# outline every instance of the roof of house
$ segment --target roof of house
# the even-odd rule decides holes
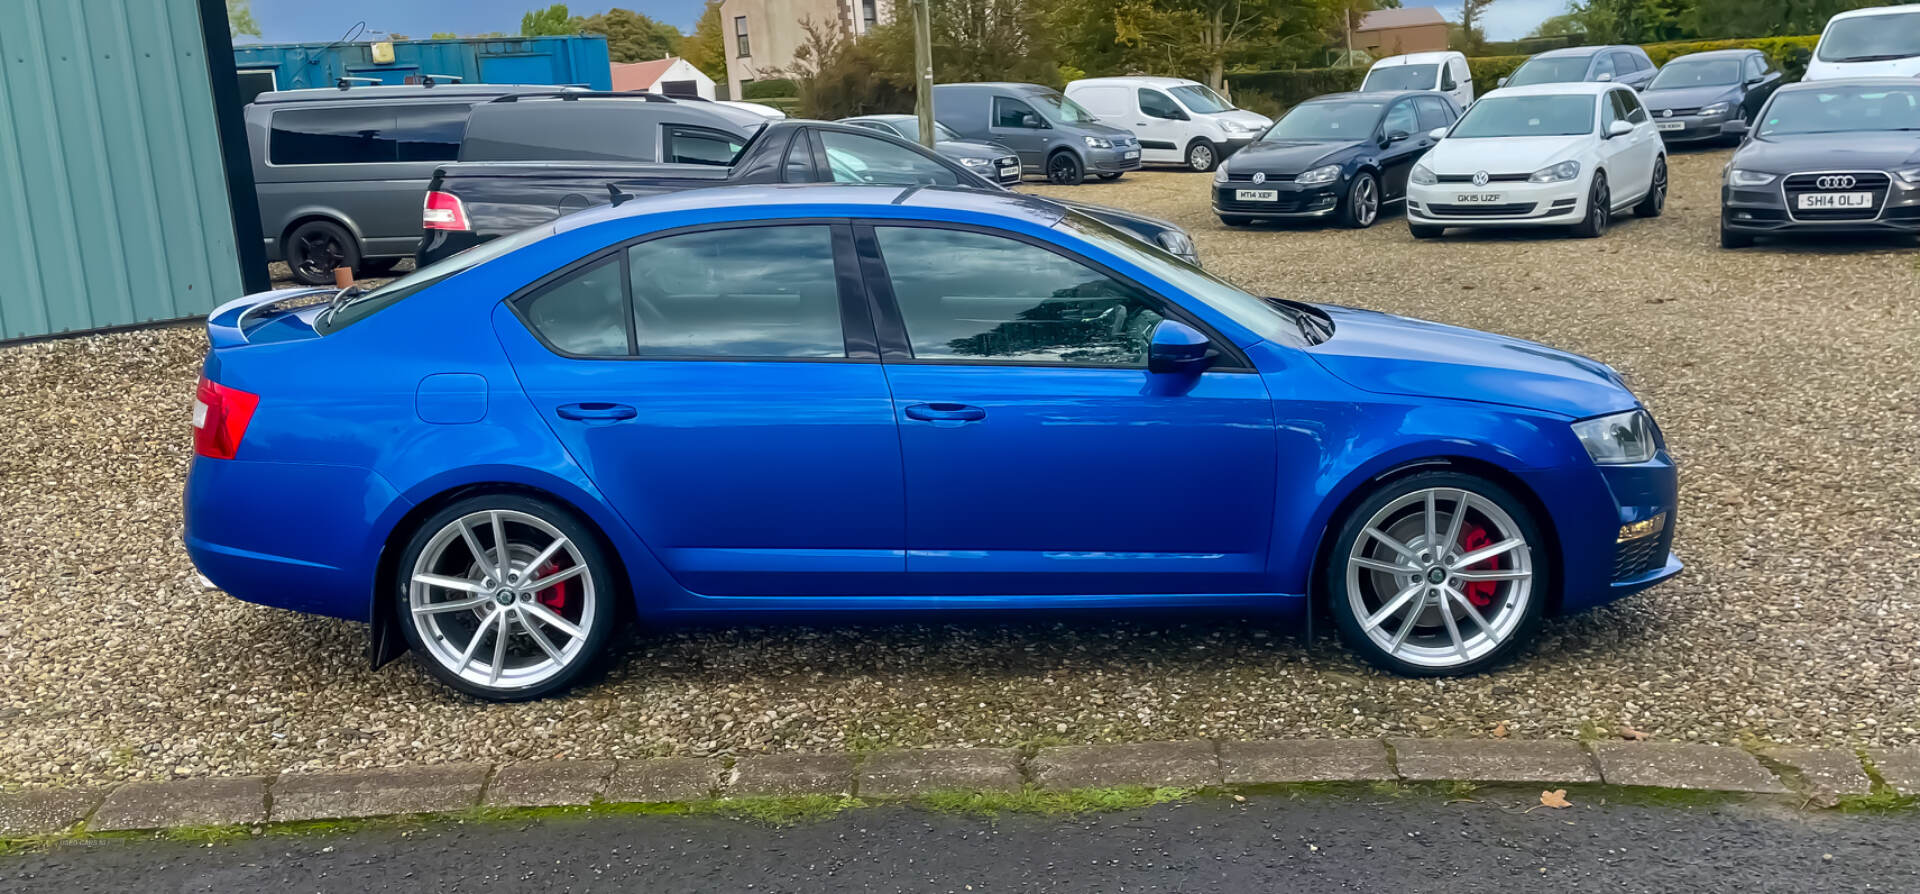
[[[611,65],[612,89],[616,91],[648,90],[661,78],[674,63],[678,61],[677,57],[666,57],[661,59]]]
[[[1407,7],[1401,8],[1376,10],[1365,14],[1355,26],[1354,30],[1362,31],[1441,24],[1447,22],[1439,11],[1433,7]]]

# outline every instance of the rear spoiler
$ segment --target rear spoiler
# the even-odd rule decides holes
[[[207,333],[212,349],[242,346],[248,342],[245,330],[250,321],[257,321],[275,311],[315,303],[313,298],[338,292],[330,287],[282,289],[252,294],[227,302],[207,315]],[[299,299],[299,305],[291,304]]]

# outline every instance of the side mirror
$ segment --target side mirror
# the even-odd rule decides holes
[[[1172,319],[1164,319],[1156,325],[1151,334],[1148,355],[1148,369],[1150,373],[1198,375],[1214,363],[1218,355],[1205,335],[1188,325]]]
[[[1407,131],[1396,129],[1385,133],[1384,140],[1386,145],[1390,145],[1404,141],[1409,139],[1410,135]]]
[[[1606,137],[1610,139],[1616,137],[1627,135],[1633,132],[1634,126],[1627,121],[1615,119],[1608,126]]]
[[[1497,79],[1496,86],[1498,87],[1502,87],[1506,86],[1511,76],[1502,76]]]
[[[1602,83],[1614,81],[1614,75],[1611,73],[1602,73],[1597,75],[1595,80]]]
[[[1020,117],[1021,127],[1032,128],[1038,129],[1043,126],[1041,119],[1035,113],[1029,112],[1023,112]]]
[[[1765,76],[1754,76],[1746,79],[1745,84],[1747,87],[1755,86],[1761,83],[1765,80]]]
[[[1445,127],[1437,127],[1428,132],[1428,136],[1432,139],[1437,141],[1445,138],[1449,128]]]

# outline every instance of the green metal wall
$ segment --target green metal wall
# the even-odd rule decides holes
[[[192,317],[244,292],[201,17],[202,3],[192,0],[0,0],[0,154],[0,340]]]

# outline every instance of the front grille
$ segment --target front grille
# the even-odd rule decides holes
[[[1513,217],[1529,215],[1537,208],[1537,203],[1476,204],[1470,205],[1429,203],[1425,206],[1429,217]]]
[[[1488,182],[1523,182],[1529,179],[1530,174],[1490,174]],[[1447,183],[1472,183],[1475,175],[1448,174],[1435,175],[1438,182]]]
[[[1248,171],[1229,171],[1228,180],[1234,182],[1250,182],[1256,172]],[[1264,177],[1264,182],[1291,182],[1295,179],[1295,175],[1287,174],[1269,174]]]
[[[1662,568],[1670,551],[1674,533],[1673,516],[1669,514],[1667,523],[1659,533],[1617,544],[1613,573],[1613,580],[1624,580],[1639,577]]]
[[[1883,172],[1813,172],[1788,175],[1783,184],[1787,209],[1794,219],[1806,221],[1835,220],[1869,220],[1877,217],[1890,187],[1891,178]],[[1865,208],[1839,209],[1802,209],[1798,207],[1800,196],[1806,194],[1855,192],[1866,191],[1872,194],[1871,205]],[[1822,178],[1853,178],[1850,185],[1829,184],[1823,187]]]
[[[1138,145],[1137,140],[1132,137],[1113,137],[1109,139],[1113,148],[1122,149],[1133,148]]]
[[[1009,166],[1016,167],[1020,166],[1020,161],[1017,155],[1010,155],[995,159],[994,163],[996,167],[1007,167]]]
[[[1689,116],[1696,115],[1699,111],[1698,107],[1691,108],[1674,108],[1670,110],[1673,116]],[[1650,110],[1656,119],[1667,117],[1664,111],[1654,110]]]

